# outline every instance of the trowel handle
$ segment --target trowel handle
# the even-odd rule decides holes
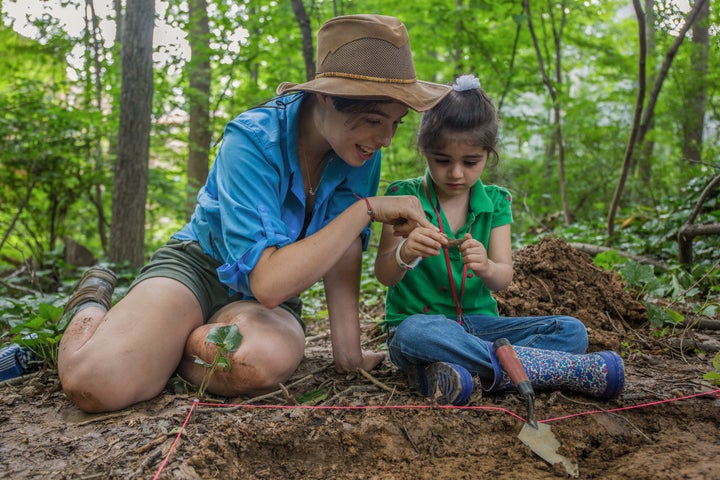
[[[500,338],[493,343],[493,347],[495,354],[503,368],[521,395],[534,397],[534,390],[526,372],[517,354],[509,340],[505,338]]]

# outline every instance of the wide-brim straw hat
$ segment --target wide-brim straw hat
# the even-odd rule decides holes
[[[313,80],[300,84],[284,82],[278,86],[277,93],[282,94],[293,91],[305,91],[347,98],[376,99],[393,99],[417,111],[424,111],[433,107],[451,90],[450,86],[417,80],[407,30],[401,21],[394,17],[379,15],[361,14],[336,17],[327,21],[318,31],[316,76]]]

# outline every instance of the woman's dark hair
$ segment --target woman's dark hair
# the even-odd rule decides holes
[[[445,145],[447,133],[467,133],[474,138],[476,144],[482,146],[498,162],[499,158],[497,150],[499,124],[496,111],[491,99],[482,88],[472,88],[464,91],[453,90],[434,107],[423,114],[417,137],[417,147],[423,153],[432,150],[442,149]]]
[[[372,100],[364,99],[354,99],[342,97],[330,96],[334,107],[337,111],[347,113],[361,113],[375,110],[375,106],[381,104],[393,103],[396,100],[388,99],[376,99]]]

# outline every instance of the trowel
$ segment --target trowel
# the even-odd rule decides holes
[[[518,438],[536,454],[551,465],[561,463],[570,476],[579,477],[578,463],[573,460],[557,453],[560,444],[553,433],[549,425],[537,422],[535,418],[534,407],[535,394],[532,385],[520,360],[510,342],[505,338],[500,338],[493,343],[493,349],[502,367],[510,378],[520,395],[525,399],[527,410],[527,419],[520,432]]]

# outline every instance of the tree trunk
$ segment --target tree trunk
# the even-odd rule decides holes
[[[648,98],[647,106],[638,110],[637,105],[634,113],[642,115],[636,132],[635,122],[631,134],[631,140],[642,150],[643,143],[652,123],[655,108],[662,86],[672,64],[674,58],[682,43],[687,32],[698,17],[698,13],[707,0],[697,0],[693,8],[688,14],[675,40],[667,53]],[[611,204],[608,219],[608,233],[611,238],[614,233],[614,221],[631,164],[635,145],[628,145],[625,155],[622,172]],[[632,0],[639,22],[641,15],[643,24],[646,22],[639,0]],[[641,47],[646,53],[646,39],[643,25],[641,33]],[[643,72],[646,58],[642,58]]]
[[[303,0],[292,0],[291,2],[296,19],[300,28],[302,38],[303,56],[305,64],[306,76],[308,81],[314,79],[316,73],[315,66],[313,39],[313,34],[309,17],[302,1]]]
[[[133,267],[139,267],[144,261],[145,207],[147,195],[149,150],[153,92],[152,47],[154,16],[154,3],[143,0],[127,0],[122,49],[122,79],[117,156],[115,167],[111,232],[110,239],[110,259],[114,262],[126,261]]]
[[[546,71],[543,57],[534,27],[531,14],[529,0],[524,0],[523,5],[525,9],[529,29],[535,50],[539,68],[543,81],[552,100],[553,126],[553,134],[550,140],[548,152],[554,152],[556,146],[558,153],[559,179],[565,226],[572,222],[572,215],[569,209],[565,175],[564,142],[562,128],[562,110],[557,88],[562,84],[561,57],[561,45],[562,33],[566,19],[565,6],[563,1],[558,7],[561,11],[561,20],[556,24],[553,8],[555,8],[555,4],[548,4],[548,10],[552,24],[554,52],[554,80],[551,80]]]
[[[709,0],[697,0],[691,11],[689,12],[672,45],[666,53],[664,61],[658,73],[652,89],[648,97],[648,102],[643,114],[643,118],[640,125],[639,135],[637,140],[638,144],[642,144],[648,132],[654,113],[654,109],[658,100],[662,86],[668,74],[673,61],[685,37],[687,32],[697,19],[699,12]]]
[[[686,105],[687,110],[684,125],[683,159],[687,162],[696,163],[702,161],[702,148],[707,87],[706,83],[708,67],[709,37],[709,1],[704,1],[698,12],[698,16],[692,29],[691,46],[692,73],[689,78],[688,99]]]
[[[93,0],[86,0],[85,17],[86,33],[86,47],[92,54],[92,70],[90,66],[90,62],[86,62],[85,69],[88,85],[88,91],[92,91],[93,105],[87,105],[89,110],[95,109],[100,112],[103,110],[103,88],[101,59],[105,54],[100,33],[99,21],[95,11]],[[90,195],[91,201],[97,213],[98,232],[103,252],[108,253],[108,245],[107,220],[103,200],[104,185],[98,180],[94,183],[94,188]],[[99,180],[106,167],[105,156],[101,143],[101,135],[96,135],[93,147],[89,153],[92,157],[91,162]],[[93,127],[98,129],[102,127],[98,125]]]
[[[187,94],[189,109],[189,150],[187,166],[188,184],[186,202],[186,216],[188,220],[194,210],[198,190],[206,181],[209,168],[209,154],[211,142],[210,117],[210,104],[211,74],[210,59],[211,53],[209,23],[206,0],[190,0],[188,4],[189,12],[188,38],[191,52],[191,57],[188,63],[189,88]]]
[[[651,64],[646,66],[646,71],[648,71],[648,77],[647,82],[651,84],[655,83],[655,66],[653,62],[656,52],[656,17],[654,9],[655,0],[645,0],[646,31],[646,61]],[[654,149],[654,140],[648,139],[641,147],[637,155],[631,158],[632,165],[631,172],[636,172],[639,179],[640,188],[644,188],[649,191],[650,183],[652,176],[652,157]],[[654,127],[652,119],[647,127],[651,130]]]

